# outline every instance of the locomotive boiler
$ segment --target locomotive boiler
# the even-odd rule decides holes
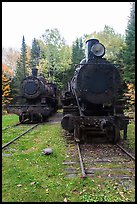
[[[67,90],[63,94],[62,98],[63,108],[63,117],[61,122],[62,128],[70,132],[74,132],[74,137],[76,141],[84,141],[86,136],[84,135],[93,136],[102,135],[115,143],[120,139],[120,131],[123,130],[125,139],[127,136],[127,130],[128,118],[124,114],[124,103],[122,99],[121,90],[122,83],[120,73],[117,67],[103,57],[105,54],[105,49],[104,45],[100,43],[98,39],[90,39],[86,41],[86,58],[84,58],[76,68],[73,76],[71,80],[68,84]]]
[[[33,70],[32,68],[32,74],[31,76],[27,76],[23,79],[21,83],[20,96],[22,99],[22,101],[25,100],[23,103],[24,104],[8,105],[7,108],[8,113],[13,113],[18,115],[19,117],[19,121],[22,122],[26,120],[27,119],[32,122],[38,121],[42,122],[44,120],[58,109],[59,101],[59,90],[57,89],[57,85],[53,83],[48,83],[42,74],[41,73],[38,77],[38,69],[34,68]]]

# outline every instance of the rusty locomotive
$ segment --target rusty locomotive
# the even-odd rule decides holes
[[[16,105],[8,105],[7,108],[7,112],[17,114],[19,117],[19,121],[21,122],[25,122],[23,121],[27,120],[31,122],[42,122],[46,120],[48,116],[49,116],[56,112],[59,106],[59,91],[56,84],[54,83],[48,83],[43,75],[41,73],[38,77],[38,69],[34,68],[33,70],[32,68],[32,74],[31,76],[27,76],[22,80],[20,93],[22,94],[18,97],[22,99],[23,103],[19,102],[18,101]]]
[[[115,65],[102,57],[105,55],[105,49],[104,45],[100,43],[98,39],[90,39],[86,41],[86,57],[75,67],[75,71],[73,77],[68,83],[67,90],[64,91],[62,95],[63,113],[63,117],[61,121],[62,128],[70,132],[74,132],[74,137],[75,141],[80,142],[85,141],[86,138],[91,138],[94,136],[105,136],[106,139],[114,143],[118,142],[120,138],[120,132],[122,129],[125,140],[127,136],[127,126],[129,122],[129,118],[126,116],[124,114],[125,101],[124,101],[121,89],[122,87],[122,81],[120,73],[116,65]]]

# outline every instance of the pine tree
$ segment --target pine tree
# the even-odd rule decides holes
[[[124,73],[125,80],[130,83],[136,84],[135,83],[135,2],[133,2],[132,5],[130,13],[130,17],[128,23],[126,33],[125,44],[126,42],[126,47],[123,55],[124,59],[125,68]]]
[[[26,45],[24,36],[23,35],[22,44],[21,50],[20,57],[17,61],[16,65],[16,69],[14,78],[12,80],[12,85],[11,83],[12,89],[12,93],[15,98],[16,96],[20,95],[20,90],[21,82],[24,78],[27,74],[28,76],[28,68],[27,53]]]
[[[77,39],[79,38],[77,38],[75,42],[73,43],[72,48],[72,64],[79,64],[80,62],[85,56],[83,48],[82,38]]]
[[[25,40],[24,36],[23,35],[22,43],[21,52],[19,60],[17,61],[16,74],[16,75],[20,82],[25,76],[26,76],[28,72],[27,68],[28,68],[27,56],[27,52]]]
[[[40,53],[41,55],[40,51],[40,47],[38,41],[34,38],[33,42],[32,42],[31,57],[30,62],[31,68],[34,68],[38,66],[40,61]]]
[[[25,38],[23,35],[22,43],[21,52],[20,59],[20,63],[22,71],[22,77],[24,78],[27,73],[27,52],[25,40]]]

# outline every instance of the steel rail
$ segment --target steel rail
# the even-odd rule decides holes
[[[86,176],[85,169],[84,168],[83,161],[81,156],[79,144],[77,143],[78,152],[79,156],[80,164],[82,173],[82,177],[85,178]]]
[[[2,145],[2,149],[4,149],[16,140],[20,138],[20,137],[24,135],[30,131],[34,128],[38,126],[40,123],[39,123],[35,125],[26,131],[15,138],[13,139],[9,142],[3,146]]]
[[[18,126],[18,125],[22,124],[22,122],[18,122],[20,123],[17,123],[11,126],[8,126],[1,130],[3,131],[12,127]]]
[[[14,124],[10,126],[8,126],[1,130],[3,131],[12,127],[19,126],[17,125],[24,124],[24,122],[28,122],[30,120],[26,119],[22,122],[21,122]]]
[[[131,159],[135,161],[135,157],[133,156],[128,152],[121,146],[118,144],[115,145],[117,146],[125,153],[131,158],[133,158]]]

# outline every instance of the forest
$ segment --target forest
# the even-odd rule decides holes
[[[20,85],[21,80],[26,76],[31,74],[31,69],[35,67],[38,69],[38,74],[42,73],[46,78],[50,82],[55,82],[58,86],[60,90],[64,90],[69,80],[70,80],[75,69],[75,65],[79,64],[81,60],[85,57],[85,41],[91,38],[96,38],[106,47],[106,51],[105,58],[117,65],[121,71],[122,75],[122,79],[126,82],[127,86],[127,90],[125,90],[125,95],[129,96],[129,111],[134,111],[135,99],[135,2],[133,2],[131,7],[130,14],[128,21],[127,27],[125,31],[125,36],[115,32],[113,28],[107,25],[105,25],[103,30],[99,32],[91,32],[91,34],[85,34],[73,42],[72,46],[67,45],[64,38],[60,34],[59,30],[56,28],[50,29],[46,29],[39,39],[33,38],[31,47],[28,46],[25,41],[25,36],[23,35],[22,39],[20,52],[15,50],[11,48],[8,49],[4,48],[2,50],[2,110],[5,114],[5,105],[8,103],[12,103],[19,93]]]

